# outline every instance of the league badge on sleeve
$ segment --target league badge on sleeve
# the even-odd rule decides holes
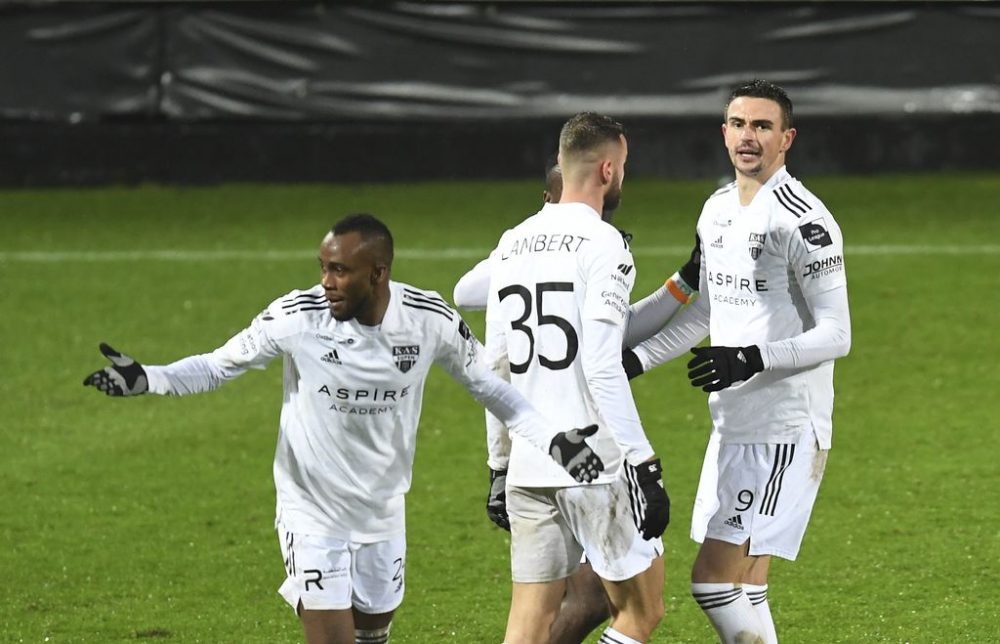
[[[830,246],[833,242],[829,232],[825,226],[825,222],[823,218],[819,218],[811,222],[799,226],[799,230],[805,242],[808,252],[812,252],[826,246]]]
[[[420,345],[409,345],[405,346],[392,346],[393,359],[402,373],[407,373],[414,365],[419,358],[420,350]]]

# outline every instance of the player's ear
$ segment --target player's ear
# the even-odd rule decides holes
[[[389,270],[388,265],[376,264],[373,268],[370,275],[370,281],[373,286],[388,280]]]
[[[605,159],[601,164],[601,176],[602,184],[606,185],[611,183],[615,173],[613,161],[610,159]]]
[[[789,128],[782,132],[783,138],[781,149],[781,152],[786,152],[791,147],[794,140],[797,134],[797,130],[794,128]]]

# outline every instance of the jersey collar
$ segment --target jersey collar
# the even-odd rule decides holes
[[[583,215],[591,215],[601,220],[601,214],[585,203],[579,202],[570,202],[568,203],[548,203],[544,204],[540,212],[544,214],[550,214],[560,212],[574,211],[578,214]]]

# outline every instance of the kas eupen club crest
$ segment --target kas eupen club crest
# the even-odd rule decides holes
[[[766,233],[750,233],[748,240],[748,248],[751,258],[755,261],[760,257],[766,238]]]
[[[407,373],[413,366],[419,358],[420,349],[419,345],[409,345],[405,346],[392,346],[392,352],[395,363],[402,373]]]

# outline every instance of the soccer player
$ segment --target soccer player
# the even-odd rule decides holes
[[[244,329],[214,352],[185,358],[166,366],[144,366],[103,344],[100,349],[113,364],[88,376],[83,382],[116,397],[143,394],[185,395],[212,390],[252,368],[262,368],[278,355],[284,358],[284,394],[274,466],[277,506],[276,526],[288,576],[278,591],[299,614],[309,644],[387,643],[392,617],[403,598],[405,561],[404,496],[410,486],[416,434],[425,380],[431,364],[437,362],[507,426],[575,482],[595,479],[603,465],[584,440],[597,427],[555,433],[518,391],[486,368],[481,345],[457,313],[435,293],[390,280],[394,241],[386,225],[369,214],[344,217],[324,238],[319,250],[321,282],[310,289],[293,291],[275,300]]]
[[[512,599],[505,640],[509,644],[549,641],[550,629],[562,601],[568,578],[577,570],[583,553],[603,582],[611,607],[612,621],[600,641],[619,643],[645,642],[662,617],[663,564],[661,536],[669,520],[669,500],[662,485],[660,465],[642,429],[621,362],[622,336],[636,270],[623,235],[600,217],[602,212],[613,209],[620,197],[628,146],[622,126],[606,116],[583,112],[566,122],[560,134],[559,163],[564,180],[559,204],[545,204],[540,212],[503,234],[491,257],[487,309],[488,363],[508,365],[511,382],[543,413],[599,427],[592,441],[606,468],[593,485],[582,485],[535,457],[520,436],[512,435],[506,478],[506,508],[511,530]],[[490,435],[490,468],[503,467],[502,438]]]
[[[700,529],[706,533],[692,570],[692,594],[724,642],[778,642],[768,602],[768,573],[771,556],[796,559],[819,488],[831,443],[834,360],[849,353],[851,334],[841,231],[828,208],[785,169],[785,157],[795,138],[791,102],[784,90],[770,82],[755,80],[733,90],[726,105],[722,133],[735,173],[735,181],[710,195],[696,224],[702,243],[701,297],[671,320],[660,333],[634,349],[635,359],[645,370],[687,351],[710,333],[712,346],[690,349],[696,355],[688,364],[691,383],[709,393],[708,405],[719,444],[715,460],[709,447],[697,503],[716,508]]]
[[[599,577],[593,571],[589,562],[584,559],[577,570],[567,578],[565,595],[550,631],[550,644],[577,644],[585,639],[587,635],[610,617],[608,601]],[[700,247],[696,241],[690,260],[661,287],[639,302],[630,307],[624,335],[626,345],[633,345],[646,339],[662,327],[691,296],[697,287],[700,264]],[[457,306],[470,309],[482,309],[486,307],[489,285],[489,258],[483,260],[461,277],[454,288],[453,299]],[[487,501],[487,514],[494,523],[505,530],[509,530],[505,488],[509,444],[505,440],[495,451],[503,456],[501,461],[490,463],[490,490]],[[562,174],[554,155],[547,163],[542,203],[558,203],[562,193]],[[490,435],[503,437],[504,431],[502,425],[487,411],[487,425],[493,425]],[[614,210],[606,210],[601,214],[604,221],[611,222]],[[509,379],[509,373],[502,371],[501,376]],[[631,366],[624,365],[628,374]],[[634,372],[641,373],[641,367]],[[630,352],[624,355],[635,356]]]

